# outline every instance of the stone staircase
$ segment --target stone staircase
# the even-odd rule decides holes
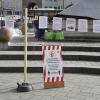
[[[43,67],[42,58],[42,45],[60,45],[62,46],[62,50],[63,62],[65,72],[70,73],[83,73],[90,74],[88,73],[96,74],[100,74],[100,38],[99,34],[93,34],[89,36],[89,34],[87,35],[82,35],[80,36],[76,34],[77,35],[73,35],[73,33],[71,34],[66,34],[65,39],[66,40],[60,41],[44,41],[38,40],[38,41],[33,38],[35,37],[31,35],[29,36],[28,37],[28,72],[42,72]],[[24,62],[24,36],[20,36],[22,37],[15,37],[11,42],[10,40],[8,50],[0,51],[0,72],[23,72]]]

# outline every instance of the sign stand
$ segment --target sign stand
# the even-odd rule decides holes
[[[24,82],[21,84],[17,83],[18,87],[17,86],[17,91],[22,92],[28,92],[33,90],[33,88],[31,84],[27,83],[27,11],[28,13],[27,8],[25,8],[25,40],[24,53]]]
[[[48,46],[44,46],[42,47],[43,59],[43,64],[44,62],[43,66],[43,70],[44,84],[44,88],[51,88],[64,87],[64,70],[62,62],[62,57],[61,46],[57,45],[58,46],[54,45],[50,45]]]

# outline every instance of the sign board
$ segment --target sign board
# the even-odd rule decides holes
[[[5,26],[10,28],[14,28],[14,20],[11,18],[13,17],[7,16],[5,18]]]
[[[64,87],[64,73],[62,61],[62,57],[61,46],[43,46],[42,50],[43,52],[43,60],[44,66],[43,67],[44,81],[44,88],[49,88],[60,87]]]
[[[62,18],[57,17],[53,17],[53,25],[52,29],[55,30],[62,30]]]
[[[95,32],[100,33],[100,20],[93,20],[93,32]]]
[[[39,16],[39,28],[41,29],[48,28],[48,17],[46,16]]]
[[[88,32],[88,21],[85,19],[79,19],[78,22],[78,32]]]
[[[67,18],[66,23],[66,31],[75,31],[76,20],[73,18]]]

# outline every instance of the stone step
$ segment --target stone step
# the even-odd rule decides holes
[[[62,51],[62,54],[63,56],[67,55],[65,56],[70,55],[80,55],[81,57],[81,55],[94,56],[100,56],[100,52],[88,52],[84,51],[86,52],[82,51]],[[11,55],[12,56],[13,55],[17,55],[21,56],[19,55],[24,55],[24,51],[0,51],[0,56],[3,55],[8,55],[6,56]],[[42,51],[29,51],[28,50],[27,55],[31,55],[36,56],[41,55],[42,57]]]
[[[99,43],[100,37],[98,33],[98,35],[96,34],[90,35],[89,33],[89,37],[87,34],[83,34],[82,36],[79,34],[71,35],[73,34],[67,34],[65,40],[61,41],[47,41],[35,40],[33,36],[29,36],[28,39],[28,67],[29,72],[42,72],[43,68],[42,57],[42,46],[45,45],[61,45],[62,47],[63,67],[64,66],[66,72],[86,72],[84,71],[89,72],[88,68],[89,69],[93,72],[93,70],[100,70],[100,41]],[[0,72],[23,72],[24,62],[24,36],[20,37],[21,38],[16,37],[11,41],[8,44],[8,49],[3,51],[1,49],[0,54]],[[84,40],[84,41],[82,40],[83,38]],[[83,70],[86,69],[88,70]],[[100,71],[98,72],[99,73]]]
[[[100,62],[96,62],[82,61],[63,61],[64,71],[64,73],[75,73],[79,74],[77,73],[84,74],[91,74],[100,75]],[[19,73],[19,72],[23,73],[24,71],[24,61],[18,60],[16,61],[12,60],[8,60],[4,61],[6,60],[2,61],[4,62],[0,61],[0,73],[7,73],[5,72],[10,73]],[[28,61],[28,73],[34,73],[32,72],[37,73],[43,73],[43,65],[42,61]]]
[[[64,40],[51,40],[53,43],[53,41],[62,42],[69,42],[67,41],[72,42],[72,41],[75,42],[100,42],[100,34],[99,33],[95,33],[91,32],[86,33],[82,32],[84,33],[76,32],[64,32]],[[46,42],[48,40],[43,39],[45,38],[39,39],[40,40],[35,39],[35,35],[28,35],[28,42],[42,41]],[[18,42],[19,43],[24,42],[24,35],[23,35],[19,37],[15,37],[10,41],[14,43],[15,41],[15,43]]]
[[[75,68],[73,67],[78,68],[96,68],[100,69],[100,62],[96,62],[84,61],[63,61],[63,64],[64,68]],[[13,60],[2,60],[4,61],[0,61],[0,67],[2,68],[3,67],[7,68],[8,67],[13,67],[11,68],[19,67],[23,68],[24,66],[24,60],[15,60],[17,61]],[[28,67],[31,67],[36,68],[34,67],[41,68],[39,67],[43,68],[43,62],[41,61],[30,61],[29,59],[28,63]]]
[[[90,47],[76,46],[62,46],[62,51],[78,51],[91,52],[100,52],[100,47]],[[9,46],[7,51],[24,51],[24,46]],[[29,51],[42,51],[42,46],[28,46],[27,49]],[[5,51],[6,51],[6,50],[5,49]]]
[[[64,61],[89,61],[93,62],[91,61],[95,62],[99,62],[100,60],[100,55],[95,56],[91,55],[77,55],[73,54],[75,55],[62,55]],[[12,55],[8,54],[8,55],[3,54],[1,55],[0,56],[0,60],[3,60],[1,61],[6,60],[24,60],[24,55],[19,54],[21,55],[14,54],[16,55]],[[29,60],[36,60],[34,61],[38,60],[38,61],[42,60],[42,55],[28,55],[27,58]]]
[[[93,42],[59,42],[55,41],[57,42],[51,41],[53,42],[47,41],[43,42],[45,41],[40,42],[42,41],[36,41],[34,42],[28,42],[28,46],[37,46],[50,45],[56,45],[67,46],[65,47],[69,46],[73,46],[71,47],[75,46],[78,47],[76,46],[81,47],[100,47],[100,42],[97,43]],[[24,46],[24,42],[20,43],[22,42],[10,42],[9,41],[8,46]]]

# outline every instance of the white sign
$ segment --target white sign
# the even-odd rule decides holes
[[[93,20],[93,32],[95,32],[100,33],[100,20]]]
[[[76,20],[73,18],[67,18],[66,23],[66,31],[75,31]]]
[[[47,79],[49,77],[61,77],[62,75],[62,60],[60,55],[60,51],[58,50],[45,50],[45,53],[44,64],[46,67],[46,75]]]
[[[6,15],[5,22],[5,26],[10,28],[14,28],[14,21],[11,17],[7,16]]]
[[[62,30],[62,18],[57,17],[53,17],[53,28],[51,29],[56,30]]]
[[[78,32],[88,32],[88,23],[86,19],[79,19],[78,22]]]
[[[39,16],[39,28],[41,29],[48,28],[48,17],[46,16]]]
[[[18,20],[16,19],[21,19],[21,16],[19,15],[15,15],[14,14],[13,19]]]
[[[5,20],[5,17],[0,17],[0,20]]]

